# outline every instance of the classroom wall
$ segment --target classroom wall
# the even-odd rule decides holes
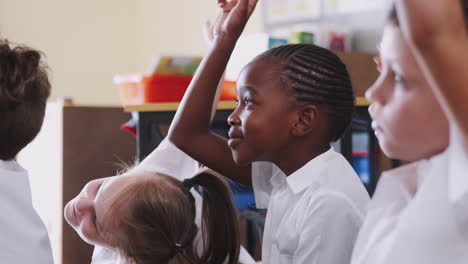
[[[135,61],[131,52],[135,47],[134,37],[136,24],[134,19],[136,9],[133,1],[121,0],[82,0],[78,1],[64,0],[43,0],[39,1],[23,0],[0,0],[0,35],[13,41],[26,44],[43,51],[47,56],[47,60],[52,72],[52,99],[62,96],[72,96],[78,103],[93,104],[117,104],[118,96],[110,81],[116,72],[126,72],[135,69]]]
[[[203,55],[207,48],[202,36],[202,26],[206,18],[214,17],[217,8],[214,0],[180,0],[176,1],[158,0],[82,0],[78,1],[66,0],[0,0],[0,36],[19,43],[24,43],[41,50],[47,55],[47,60],[52,72],[51,76],[53,87],[51,99],[55,100],[58,96],[71,96],[78,104],[101,105],[119,105],[117,89],[112,82],[112,77],[118,73],[146,72],[151,63],[152,57],[156,54],[180,54]],[[256,11],[246,32],[261,32],[260,8]]]
[[[137,67],[145,71],[151,64],[152,57],[158,53],[173,55],[177,54],[194,55],[203,55],[207,50],[207,44],[203,38],[202,29],[205,22],[208,19],[215,20],[218,8],[215,0],[185,0],[171,1],[137,0],[137,41],[138,45],[137,54]],[[255,33],[263,31],[261,16],[261,10],[260,5],[255,11],[250,20],[245,30],[245,33]]]

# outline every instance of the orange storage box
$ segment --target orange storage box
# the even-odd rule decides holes
[[[119,88],[119,93],[123,106],[132,105],[137,105],[162,102],[180,102],[193,77],[194,76],[158,74],[153,75],[133,74],[128,75],[118,75],[114,77],[114,82]],[[236,99],[236,87],[235,82],[229,81],[224,81],[220,100],[227,101],[231,101]]]

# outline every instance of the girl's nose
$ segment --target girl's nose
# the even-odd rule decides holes
[[[227,121],[230,126],[235,126],[241,124],[238,112],[238,107],[236,107],[236,108],[229,116],[227,120]]]
[[[377,103],[383,105],[387,99],[386,93],[388,83],[386,83],[385,78],[381,78],[384,76],[380,76],[368,90],[366,91],[365,96],[367,100],[373,103]]]
[[[75,204],[76,213],[80,216],[83,216],[93,211],[94,205],[94,201],[85,197],[79,197]]]

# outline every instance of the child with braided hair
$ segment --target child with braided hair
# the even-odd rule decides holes
[[[230,125],[229,141],[209,131],[211,108],[214,99],[216,88],[237,41],[248,19],[256,6],[257,0],[219,0],[220,13],[214,27],[214,42],[199,68],[177,112],[168,134],[169,139],[184,152],[200,162],[235,181],[253,185],[258,208],[268,208],[262,247],[262,262],[270,264],[279,263],[349,263],[354,243],[365,214],[369,197],[359,178],[345,158],[330,147],[330,143],[340,138],[350,123],[354,106],[354,97],[348,73],[345,66],[337,56],[328,50],[309,44],[286,45],[269,50],[252,60],[241,72],[237,80],[237,107],[227,120]]]

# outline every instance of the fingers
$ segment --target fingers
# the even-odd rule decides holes
[[[217,0],[218,7],[219,6],[223,8],[226,4],[226,0]]]
[[[247,17],[250,17],[254,10],[258,1],[259,0],[236,0],[231,2],[237,2],[234,8],[235,8],[236,12],[239,12],[244,15],[247,15]]]
[[[235,5],[236,7],[239,1],[240,0],[230,0],[232,1],[227,2],[224,7],[225,12],[228,12],[235,8]]]
[[[205,39],[205,41],[209,44],[211,44],[213,40],[213,25],[211,21],[209,20],[207,20],[204,25],[203,30],[203,35]]]
[[[229,0],[231,1],[225,0],[217,0],[217,3],[219,7],[223,9],[224,12],[228,12],[236,5],[238,1],[236,0]]]

